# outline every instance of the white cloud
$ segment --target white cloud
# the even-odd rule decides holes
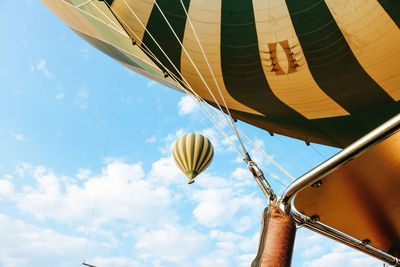
[[[176,131],[175,134],[169,134],[164,138],[161,140],[165,142],[165,146],[161,147],[158,148],[162,154],[166,155],[170,155],[172,154],[173,146],[178,138],[187,133],[186,132],[186,131],[182,129],[180,129]]]
[[[248,229],[258,220],[259,215],[265,204],[261,199],[252,194],[236,191],[233,184],[229,183],[226,179],[211,176],[206,173],[196,182],[203,189],[197,189],[192,192],[192,199],[198,202],[198,204],[194,210],[193,213],[194,218],[201,224],[208,227],[213,227],[227,225],[236,226],[238,231],[244,231]],[[252,216],[252,221],[247,218],[243,218],[240,214],[245,211],[248,216]],[[236,223],[241,221],[251,223],[245,227],[241,224]]]
[[[77,173],[76,176],[79,180],[80,179],[84,180],[89,178],[92,174],[91,170],[90,169],[80,168],[79,168]]]
[[[23,134],[13,131],[9,131],[9,134],[13,136],[17,141],[22,141],[26,140],[26,139]]]
[[[14,219],[4,215],[0,214],[0,235],[2,239],[0,243],[0,266],[6,267],[29,266],[41,266],[46,263],[53,266],[73,266],[77,264],[76,259],[81,256],[82,250],[85,244],[85,238],[67,236],[56,232],[50,229],[43,229],[31,224],[27,224],[19,220]]]
[[[123,267],[128,267],[126,266],[132,267],[141,266],[143,265],[139,262],[135,260],[129,258],[123,257],[114,257],[108,258],[100,257],[96,257],[91,261],[87,263],[89,263],[96,266],[104,266]]]
[[[65,97],[65,93],[61,92],[62,93],[57,94],[55,97],[56,100],[60,100],[64,98]]]
[[[32,171],[33,165],[29,163],[25,162],[20,162],[15,168],[16,173],[21,177],[23,177]]]
[[[81,55],[84,59],[89,59],[90,55],[90,50],[86,47],[81,47],[83,48],[79,48],[78,50]]]
[[[53,77],[54,75],[48,70],[46,65],[47,63],[45,59],[41,59],[37,64],[35,68],[37,69],[35,70],[42,72],[45,76],[49,77]]]
[[[157,83],[157,82],[152,80],[147,83],[147,87],[152,87],[158,84]]]
[[[238,167],[231,173],[230,178],[231,176],[234,180],[235,178],[235,187],[244,188],[242,187],[249,186],[254,186],[255,184],[254,178],[253,177],[249,170],[246,168]]]
[[[199,108],[197,103],[193,100],[191,96],[187,95],[185,96],[183,96],[178,103],[179,113],[181,115],[186,115],[192,113],[197,112]]]
[[[18,193],[17,205],[22,212],[30,214],[40,220],[52,219],[62,222],[74,222],[84,220],[88,220],[88,216],[95,210],[96,214],[95,224],[99,225],[118,219],[129,220],[132,224],[137,223],[153,224],[163,220],[173,221],[175,217],[174,213],[169,209],[172,199],[171,194],[168,189],[158,186],[144,179],[144,173],[140,164],[129,164],[116,160],[109,163],[103,168],[101,176],[90,176],[87,170],[79,169],[77,179],[87,177],[82,185],[77,184],[74,179],[63,176],[57,176],[52,170],[39,166],[30,171],[35,183],[27,192]],[[159,220],[153,219],[155,213],[161,216]]]
[[[88,101],[89,95],[88,89],[86,85],[87,84],[82,84],[81,88],[76,92],[75,97],[75,101],[74,103],[81,109],[86,109],[88,105]]]
[[[158,140],[153,136],[151,137],[146,139],[145,142],[148,143],[154,143]]]
[[[13,197],[14,191],[14,187],[12,183],[8,180],[0,180],[0,200],[1,198],[1,197],[8,198],[9,198]]]
[[[334,251],[330,253],[326,254],[319,258],[309,261],[303,263],[303,266],[312,267],[318,267],[322,266],[327,267],[334,267],[338,266],[347,267],[366,267],[370,266],[372,267],[379,266],[383,263],[369,256],[360,253],[356,251],[352,251],[346,248],[345,250],[341,251]]]
[[[189,266],[184,263],[193,259],[190,258],[203,253],[209,245],[209,242],[206,236],[197,232],[190,227],[183,227],[183,226],[167,224],[156,230],[150,231],[145,231],[137,233],[139,241],[134,247],[142,252],[142,257],[146,258],[146,255],[151,255],[152,260],[156,257],[163,261],[178,264],[181,266]]]
[[[171,155],[170,157],[161,158],[152,164],[152,168],[149,174],[148,179],[154,183],[158,183],[163,185],[178,184],[183,184],[187,181],[183,179],[187,178],[176,165]]]

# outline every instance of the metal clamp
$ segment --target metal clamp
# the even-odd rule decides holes
[[[276,202],[277,198],[270,185],[267,180],[266,180],[262,171],[257,165],[254,161],[253,162],[248,154],[247,153],[247,157],[245,160],[248,166],[249,171],[252,173],[254,178],[265,195],[271,204],[271,202]]]

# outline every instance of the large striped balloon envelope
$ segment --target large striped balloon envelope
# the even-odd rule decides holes
[[[191,133],[183,136],[178,139],[175,144],[173,150],[173,156],[176,163],[179,168],[184,172],[186,176],[190,179],[188,183],[190,184],[194,182],[194,178],[208,167],[213,159],[214,151],[213,147],[211,143],[207,138],[200,134],[195,133]]]
[[[400,112],[400,16],[400,5],[398,0],[194,0],[172,0],[164,1],[142,0],[116,0],[94,1],[72,0],[40,0],[81,37],[125,66],[141,74],[178,90],[194,90],[196,95],[216,107],[218,103],[236,119],[241,120],[273,133],[277,133],[304,140],[339,147],[345,147]]]

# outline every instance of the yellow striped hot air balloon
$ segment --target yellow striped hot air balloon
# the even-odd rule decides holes
[[[183,136],[178,139],[175,144],[173,150],[173,156],[176,163],[179,168],[184,172],[186,176],[190,179],[188,183],[190,184],[194,182],[194,178],[208,167],[212,160],[213,159],[214,151],[213,147],[211,143],[207,138],[200,134],[195,133],[191,133]]]

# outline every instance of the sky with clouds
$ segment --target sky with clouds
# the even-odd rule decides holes
[[[243,162],[232,147],[202,113],[196,104],[184,94],[165,87],[130,71],[84,42],[51,13],[37,0],[1,1],[2,14],[0,24],[3,40],[0,44],[2,53],[0,78],[2,85],[0,92],[0,229],[0,266],[79,266],[85,258],[88,263],[100,266],[249,266],[257,251],[262,211],[267,203]],[[295,177],[300,175],[336,152],[333,148],[316,145],[308,147],[303,142],[280,136],[271,136],[265,132],[238,121],[237,126]],[[379,261],[304,229],[298,229],[292,266],[383,266]],[[199,132],[211,139],[215,148],[215,158],[209,168],[191,185],[175,165],[171,156],[171,148],[177,137],[190,132]],[[277,193],[281,193],[291,180],[256,150],[248,146],[251,155],[263,169]]]

